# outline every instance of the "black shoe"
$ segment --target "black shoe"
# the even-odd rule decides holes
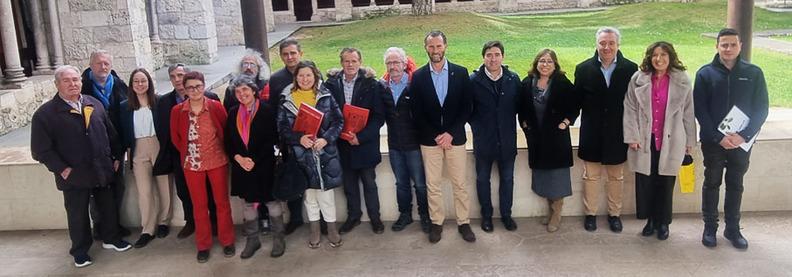
[[[142,248],[144,247],[150,242],[154,239],[154,236],[144,233],[139,238],[135,243],[134,246],[134,248]]]
[[[596,216],[592,215],[586,215],[585,218],[584,223],[584,227],[586,231],[588,231],[592,232],[596,230],[597,229]]]
[[[118,252],[123,252],[128,250],[132,248],[132,245],[127,242],[128,241],[122,240],[117,240],[117,241],[110,243],[103,243],[102,246],[105,249],[110,249],[114,250]]]
[[[384,225],[380,219],[371,219],[371,223],[372,231],[376,234],[380,234],[384,233]]]
[[[290,221],[286,226],[284,232],[285,235],[288,235],[292,233],[297,229],[305,223],[301,221],[301,220],[299,221]]]
[[[611,232],[612,231],[616,233],[620,233],[621,232],[623,228],[622,223],[619,216],[608,216],[608,221]]]
[[[407,226],[413,222],[413,220],[410,213],[401,213],[397,221],[392,225],[391,229],[396,232],[401,231],[407,227]]]
[[[423,232],[427,234],[430,233],[432,224],[429,216],[427,215],[425,216],[421,216],[420,221],[421,228]]]
[[[168,236],[170,230],[168,225],[159,225],[157,226],[156,237],[159,238],[164,238]]]
[[[340,234],[344,234],[349,232],[352,230],[361,223],[359,218],[348,218],[342,226],[340,227],[339,232]]]
[[[78,268],[80,268],[88,266],[92,264],[92,260],[90,256],[86,254],[81,254],[83,255],[76,255],[74,258],[74,265]]]
[[[191,222],[187,222],[177,235],[178,240],[179,239],[183,239],[186,238],[190,236],[194,233],[195,229],[194,223]]]
[[[489,233],[493,232],[494,227],[492,222],[492,218],[490,217],[483,217],[481,223],[481,229],[486,232]],[[459,225],[462,226],[464,225]]]
[[[657,239],[660,240],[666,240],[669,236],[669,228],[667,224],[659,224],[657,228]]]
[[[458,226],[458,231],[462,236],[465,241],[470,242],[475,242],[476,240],[475,234],[473,233],[471,228],[469,224],[463,224]]]
[[[717,229],[715,228],[705,228],[702,237],[702,244],[707,247],[715,247],[717,246],[717,242],[716,233]]]
[[[200,263],[205,263],[208,261],[210,254],[209,250],[202,250],[197,252],[197,262]]]
[[[233,244],[226,246],[223,247],[223,253],[224,257],[229,258],[234,256],[235,254],[235,245]]]
[[[642,236],[647,237],[653,235],[655,230],[653,221],[651,220],[653,219],[648,219],[645,226],[644,227],[641,234]]]
[[[735,248],[743,250],[748,248],[748,244],[747,240],[746,240],[738,229],[731,230],[727,228],[724,232],[723,234],[725,238],[729,240]]]
[[[502,217],[501,220],[506,230],[510,231],[514,231],[517,229],[517,225],[515,221],[510,217]]]
[[[441,239],[441,235],[443,230],[443,226],[441,225],[431,224],[430,229],[429,235],[429,239],[430,243],[436,243],[440,241]]]

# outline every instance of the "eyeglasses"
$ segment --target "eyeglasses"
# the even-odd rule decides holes
[[[257,68],[258,66],[257,64],[250,62],[245,62],[240,65],[244,68]]]
[[[189,91],[196,90],[200,90],[204,88],[204,86],[202,83],[201,85],[191,86],[184,86],[185,90]]]

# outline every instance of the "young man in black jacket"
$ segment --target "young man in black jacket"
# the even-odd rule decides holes
[[[447,47],[446,35],[439,31],[431,31],[424,39],[425,46],[430,62],[416,71],[408,89],[414,94],[413,114],[418,130],[418,134],[427,181],[428,206],[432,224],[429,235],[429,242],[434,243],[440,242],[445,216],[442,189],[442,173],[445,165],[452,183],[458,227],[458,231],[466,242],[475,242],[476,238],[470,227],[469,221],[469,196],[466,190],[466,180],[465,173],[467,156],[465,147],[466,139],[465,123],[468,121],[471,111],[470,81],[467,68],[448,62],[444,55]]]
[[[700,137],[705,169],[702,196],[702,210],[705,227],[702,238],[703,246],[716,247],[716,234],[718,226],[718,212],[719,192],[725,169],[725,178],[726,190],[724,208],[726,228],[723,235],[738,249],[747,249],[748,243],[740,231],[740,210],[743,187],[743,177],[749,168],[750,148],[745,150],[739,146],[755,138],[768,115],[768,94],[762,70],[757,66],[740,59],[741,43],[737,30],[727,28],[721,30],[717,37],[716,48],[718,52],[711,63],[701,67],[696,75],[694,91],[694,110],[700,126]],[[733,107],[739,108],[749,119],[748,125],[742,130],[724,135],[717,127]]]

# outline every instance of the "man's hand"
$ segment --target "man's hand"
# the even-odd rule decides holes
[[[745,139],[740,135],[736,133],[733,133],[726,136],[731,143],[737,147],[742,144],[745,143]]]
[[[636,150],[636,151],[640,149],[640,144],[636,143],[631,143],[630,142],[629,147],[631,150]]]
[[[313,148],[318,151],[323,149],[328,143],[325,139],[321,138],[320,138],[316,140],[313,145]]]
[[[113,171],[116,172],[118,171],[121,163],[121,161],[117,160],[116,159],[113,163]]]
[[[447,150],[451,149],[452,146],[453,136],[446,132],[439,135],[435,138],[435,142],[443,149]]]
[[[723,137],[719,144],[725,149],[729,150],[732,149],[736,148],[737,146],[733,144],[729,138],[729,136],[728,135]]]
[[[314,145],[313,135],[303,135],[300,139],[300,144],[304,147],[309,149],[313,147]]]
[[[355,146],[360,145],[360,144],[355,133],[347,133],[352,137],[348,141],[350,144]]]
[[[72,168],[71,167],[67,167],[67,168],[63,170],[60,174],[60,175],[64,180],[68,179],[69,176],[72,170]]]

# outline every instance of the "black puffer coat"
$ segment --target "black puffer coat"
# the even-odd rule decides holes
[[[293,101],[292,94],[292,84],[282,90],[281,108],[278,109],[277,124],[281,144],[290,147],[308,179],[308,188],[327,190],[335,188],[341,184],[342,172],[336,142],[341,132],[343,125],[343,116],[338,105],[327,89],[321,86],[317,95],[316,109],[324,113],[323,119],[317,137],[325,139],[328,143],[321,151],[315,152],[304,148],[299,142],[304,133],[291,131],[297,116],[298,108]]]

